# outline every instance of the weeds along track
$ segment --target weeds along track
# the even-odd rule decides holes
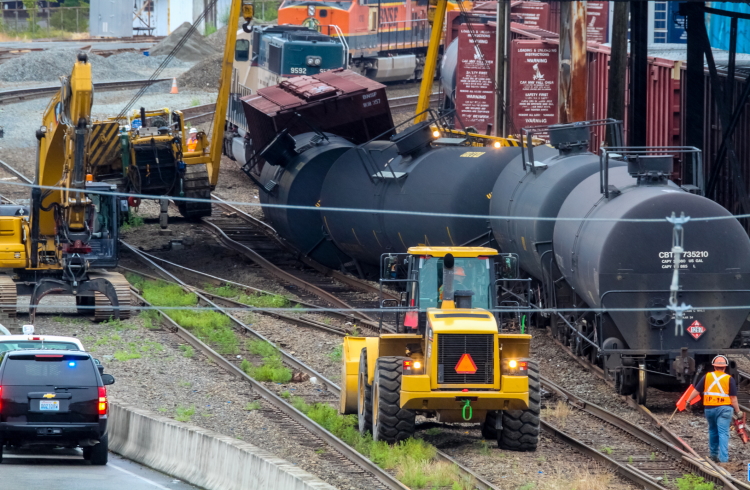
[[[288,290],[308,303],[337,308],[352,309],[351,316],[357,320],[358,325],[377,331],[379,325],[372,313],[365,313],[355,310],[379,308],[380,289],[372,284],[349,275],[328,268],[304,256],[280,238],[272,227],[213,195],[214,201],[212,217],[203,219],[204,226],[226,247],[244,256],[259,266],[275,280],[283,282]],[[384,290],[382,299],[398,299],[395,294]],[[389,326],[386,330],[392,330]]]
[[[236,363],[221,355],[197,337],[174,321],[168,311],[157,310],[160,321],[164,327],[172,332],[213,361],[219,367],[250,384],[254,392],[264,399],[270,405],[271,409],[264,409],[264,414],[270,421],[283,427],[288,435],[304,446],[317,449],[330,448],[324,454],[329,462],[340,471],[348,473],[352,476],[358,476],[363,487],[384,488],[399,490],[409,489],[393,476],[359,453],[340,439],[302,413],[290,403],[260,382],[247,375]],[[132,293],[142,305],[151,306],[136,290]]]
[[[273,419],[288,426],[290,431],[298,431],[299,425],[309,431],[309,424],[316,424],[309,420],[307,425],[294,418],[298,414],[304,416],[276,393],[265,385],[248,376],[236,359],[223,357],[172,319],[168,310],[157,310],[165,326],[188,342],[195,348],[204,352],[220,366],[232,373],[240,375],[252,384],[261,396],[279,409],[268,415]],[[210,306],[230,318],[235,330],[273,345],[268,339],[237,319],[221,306],[236,308],[248,308],[246,304],[212,293],[207,293],[183,282],[158,265],[142,252],[129,248],[134,253],[140,256],[143,263],[159,273],[159,278],[130,269],[123,269],[144,279],[171,282],[196,295],[199,305]],[[310,377],[317,377],[327,391],[321,395],[304,395],[307,403],[319,402],[337,406],[341,387],[324,377],[317,371],[283,350],[278,349],[282,362],[291,368]],[[436,456],[437,461],[455,467],[455,473],[460,476],[461,481],[470,482],[471,488],[485,490],[497,488],[443,452],[437,451]],[[329,325],[303,320],[299,325],[319,329],[343,338],[347,333],[344,329],[332,329]],[[333,444],[313,429],[313,435],[338,450],[344,442],[337,438]],[[149,304],[137,291],[136,296],[141,303]],[[344,456],[349,458],[349,451],[339,451]],[[301,319],[288,320],[282,317],[283,321],[296,322]],[[276,403],[283,403],[285,407],[278,407]],[[253,309],[254,312],[263,313],[260,309]],[[383,483],[382,476],[375,476]],[[313,439],[313,444],[317,444],[317,439]],[[361,463],[355,462],[358,466],[363,467]],[[299,440],[307,441],[304,436]],[[326,431],[327,436],[334,437]],[[348,450],[353,450],[349,445]]]

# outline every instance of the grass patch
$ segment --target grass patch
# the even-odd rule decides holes
[[[212,310],[169,310],[168,315],[181,326],[189,330],[201,340],[210,344],[222,355],[233,355],[239,353],[239,341],[227,316]],[[197,298],[195,294],[185,292],[179,285],[166,283],[162,281],[145,280],[130,273],[127,278],[135,287],[142,291],[142,296],[154,306],[175,307],[192,307],[197,305]]]
[[[195,354],[195,351],[192,346],[188,345],[179,345],[179,350],[183,352],[183,356],[188,358],[192,358]]]
[[[160,329],[160,320],[159,313],[154,310],[142,310],[139,316],[143,322],[144,327],[150,329]]]
[[[474,488],[474,482],[463,480],[453,465],[434,461],[438,449],[420,439],[408,439],[392,446],[383,442],[374,442],[369,433],[363,436],[357,431],[357,417],[353,415],[340,415],[337,409],[323,403],[309,404],[299,397],[292,397],[292,405],[313,420],[383,468],[389,470],[394,470],[400,480],[406,485],[413,488],[452,488],[458,490],[468,490]]]
[[[436,427],[431,427],[433,428],[425,429],[424,433],[429,436],[436,436],[441,434],[442,430],[441,429]]]
[[[175,419],[181,422],[189,422],[195,414],[195,406],[193,405],[186,407],[181,405],[176,408],[176,412]]]
[[[600,450],[601,452],[605,454],[610,455],[613,453],[613,449],[610,447],[602,447]]]
[[[329,359],[334,363],[338,364],[342,361],[343,344],[338,344],[328,355]]]
[[[679,490],[714,490],[716,485],[712,482],[706,482],[704,478],[693,474],[687,474],[682,477],[675,479],[674,482]]]
[[[279,295],[257,294],[252,295],[240,294],[238,298],[238,301],[249,306],[260,308],[287,308],[292,303],[286,297]]]
[[[134,213],[129,213],[128,218],[124,220],[120,227],[120,232],[125,232],[143,226],[145,222],[143,218]]]
[[[269,343],[259,340],[251,340],[247,342],[247,349],[253,354],[262,357],[262,364],[259,366],[255,366],[246,359],[243,360],[240,366],[243,371],[251,377],[259,381],[269,381],[279,383],[288,383],[292,377],[292,370],[283,365],[282,358],[277,348]]]
[[[262,405],[259,401],[255,401],[253,402],[249,402],[245,405],[244,410],[249,411],[253,411],[261,409]]]
[[[119,350],[114,353],[114,359],[123,362],[134,359],[138,359],[141,358],[141,354],[134,351]]]
[[[206,291],[216,295],[225,297],[230,298],[234,298],[240,296],[245,291],[230,284],[226,284],[221,286],[216,286],[209,283],[205,283],[203,289]]]

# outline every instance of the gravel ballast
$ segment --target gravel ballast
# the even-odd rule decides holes
[[[218,51],[196,30],[190,36],[175,55],[180,60],[193,62],[202,60],[211,55],[215,54]],[[185,22],[164,39],[155,46],[150,51],[152,55],[169,55],[180,42],[191,27],[191,23]]]

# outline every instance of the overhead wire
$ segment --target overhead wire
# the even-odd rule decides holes
[[[315,211],[399,215],[445,218],[524,221],[554,221],[595,222],[661,223],[666,223],[668,217],[660,218],[611,218],[573,217],[515,216],[484,214],[467,214],[406,210],[363,208],[335,207],[304,205],[277,204],[227,200],[222,200],[223,203],[237,206],[310,211]],[[152,200],[159,200],[163,197],[148,194],[132,193],[121,191],[110,191],[87,189],[85,193],[90,194],[129,197]],[[690,217],[690,222],[699,222],[742,219],[750,218],[750,214],[730,215],[719,216]],[[66,190],[62,187],[41,185],[6,181],[1,181],[0,185],[34,188],[46,190]],[[217,203],[211,199],[188,197],[170,196],[169,199],[174,201],[191,202]]]
[[[129,112],[138,100],[149,88],[173,59],[180,50],[188,41],[193,34],[197,30],[197,26],[201,24],[210,10],[214,8],[218,0],[210,0],[201,14],[195,20],[190,27],[159,66],[155,70],[154,72],[125,106],[120,112],[116,118],[118,120],[126,117]]]

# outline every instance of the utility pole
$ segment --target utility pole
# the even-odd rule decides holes
[[[612,23],[611,49],[607,109],[607,118],[624,121],[625,117],[625,97],[627,70],[628,36],[628,24],[629,6],[628,2],[615,2]],[[609,126],[609,133],[607,137],[607,143],[611,145],[615,140],[614,127]]]
[[[630,61],[630,92],[628,122],[628,145],[633,146],[647,146],[647,128],[648,120],[647,116],[648,56],[647,46],[648,38],[648,5],[645,1],[632,0],[631,4]]]
[[[494,132],[494,136],[506,136],[505,124],[506,120],[505,109],[505,95],[506,87],[505,78],[507,57],[506,52],[507,48],[506,44],[507,36],[509,6],[507,0],[498,0],[497,5],[497,21],[496,30],[495,83],[496,84]]]
[[[559,123],[565,123],[587,120],[587,103],[588,83],[586,34],[587,26],[586,1],[581,1],[561,1],[560,28],[560,39],[559,66],[560,70],[559,85]]]

